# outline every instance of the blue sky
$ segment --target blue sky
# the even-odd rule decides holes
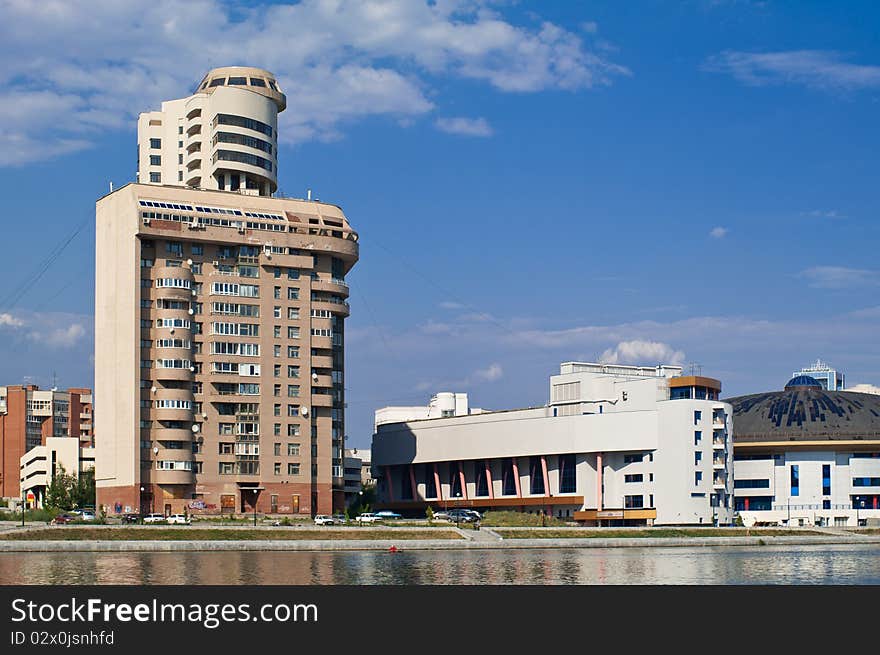
[[[848,384],[880,384],[877,187],[880,93],[879,9],[875,3],[689,2],[383,2],[221,3],[204,1],[100,4],[5,2],[0,37],[0,189],[4,200],[0,300],[0,382],[74,386],[93,384],[94,202],[113,182],[118,186],[134,179],[137,113],[187,94],[210,66],[249,64],[275,71],[288,95],[288,110],[281,115],[280,188],[290,196],[312,195],[341,205],[361,237],[361,261],[350,275],[352,314],[347,324],[348,444],[368,446],[374,408],[388,404],[424,404],[436,390],[467,391],[476,406],[499,409],[545,403],[548,377],[563,360],[582,359],[644,364],[696,362],[732,395],[780,388],[792,371],[820,357],[846,372]],[[52,251],[74,236],[58,257]]]

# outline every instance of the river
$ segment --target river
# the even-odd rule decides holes
[[[659,584],[682,585],[793,584],[880,585],[880,546],[868,544],[736,547],[609,548],[518,550],[404,551],[395,553],[370,551],[342,552],[216,552],[38,553],[0,553],[0,584],[77,584],[194,585],[219,584],[291,585],[378,584],[527,584],[550,585],[589,584]]]

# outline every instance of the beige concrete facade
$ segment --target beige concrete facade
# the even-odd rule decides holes
[[[160,110],[140,114],[138,121],[138,183],[178,185],[204,189],[242,191],[250,194],[268,196],[277,190],[277,114],[286,108],[286,99],[273,75],[266,70],[250,67],[225,67],[211,70],[198,85],[193,95],[185,98],[163,102]]]
[[[252,511],[255,491],[259,511],[285,513],[330,512],[343,506],[343,348],[348,289],[343,278],[358,259],[357,236],[338,207],[324,203],[132,183],[97,201],[96,360],[95,395],[100,412],[96,475],[99,504],[128,511]]]

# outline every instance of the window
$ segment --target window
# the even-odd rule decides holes
[[[644,499],[643,495],[626,495],[624,498],[624,504],[625,508],[629,509],[640,508],[644,507]]]
[[[246,85],[247,81],[245,77],[228,77],[228,85]]]
[[[295,416],[299,416],[299,411],[300,405],[287,404],[287,416],[293,417]]]
[[[624,455],[624,464],[638,463],[643,462],[645,456],[641,453],[636,454],[628,454]]]
[[[299,308],[295,307],[288,307],[288,319],[291,320],[300,319]]]
[[[288,326],[287,333],[287,339],[300,339],[300,327],[296,326]]]
[[[569,455],[559,455],[560,479],[560,493],[574,493],[576,490],[576,457],[573,453]]]
[[[790,496],[799,496],[799,465],[792,465],[790,472]]]
[[[288,394],[287,392],[288,397],[299,397],[300,393],[300,385],[288,385]]]
[[[281,376],[281,366],[280,364],[277,364],[273,365],[273,377],[277,377],[276,378]]]
[[[224,454],[233,454],[233,443],[229,442],[219,442],[219,454],[223,455]]]
[[[235,126],[253,130],[267,135],[271,137],[273,133],[273,128],[266,124],[252,119],[234,115],[222,114],[218,114],[215,120],[217,124]],[[223,78],[211,81],[211,86],[223,85]]]
[[[288,287],[287,292],[287,296],[288,300],[299,300],[299,288]]]
[[[150,175],[150,182],[153,183],[160,183],[161,181],[161,174],[158,172],[151,172]]]
[[[281,405],[279,404],[274,404],[273,407],[273,415],[276,416],[281,416]]]
[[[626,474],[625,477],[625,483],[639,483],[643,482],[643,474]]]
[[[274,443],[274,455],[276,456],[280,456],[281,454],[281,444],[279,443]]]
[[[281,346],[277,344],[276,343],[273,347],[273,356],[277,358],[281,356]]]
[[[702,417],[702,412],[698,410],[694,412],[694,425],[698,425]]]
[[[281,307],[276,305],[273,309],[273,314],[274,318],[281,318]]]
[[[150,141],[150,148],[153,149],[160,149],[161,147],[161,139],[159,138],[151,138]]]
[[[767,489],[770,485],[769,479],[741,479],[734,479],[734,489]]]
[[[694,454],[694,464],[698,466],[702,459],[702,452],[698,451],[697,450]]]
[[[289,443],[288,445],[287,452],[288,456],[300,456],[300,443]]]
[[[300,463],[288,463],[288,475],[300,475]]]
[[[200,256],[204,254],[204,246],[202,245],[198,245],[194,244],[193,246],[192,244],[192,255],[196,256]]]
[[[287,354],[288,358],[299,358],[299,346],[292,346],[288,345]]]
[[[543,495],[545,492],[543,470],[540,457],[530,457],[530,493],[534,495]]]
[[[700,445],[702,437],[702,432],[700,431],[695,431],[694,434],[694,445],[696,446]]]
[[[289,378],[300,378],[300,366],[288,365],[287,369],[287,373]]]
[[[831,495],[831,465],[822,465],[822,495]]]
[[[159,155],[150,155],[150,165],[153,166],[160,166],[161,164],[161,156]]]
[[[212,80],[211,81],[209,85],[211,87],[215,87],[224,85],[225,81],[225,78],[216,78]]]
[[[273,329],[273,337],[275,338],[279,338],[281,337],[280,326],[274,326]]]
[[[274,475],[281,475],[281,464],[277,462],[275,463],[274,464]]]
[[[273,171],[273,166],[272,162],[264,158],[248,153],[236,151],[224,150],[217,150],[212,158],[212,162],[221,161],[231,161],[243,163]]]
[[[853,478],[852,483],[852,487],[876,487],[880,486],[880,478],[872,477],[861,477],[857,478]]]
[[[699,472],[695,472],[694,483],[695,485],[699,485],[702,480],[702,472],[697,471]]]

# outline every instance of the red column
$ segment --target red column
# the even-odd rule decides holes
[[[433,464],[433,473],[435,482],[435,486],[437,494],[437,499],[442,501],[443,499],[442,488],[440,480],[439,472],[438,467],[436,461]]]
[[[878,496],[874,495],[876,496],[873,496],[872,507],[874,509],[878,509]]]
[[[488,459],[484,461],[485,467],[485,473],[487,481],[488,493],[490,499],[494,499],[493,483],[492,481],[490,461]]]
[[[394,501],[393,484],[391,474],[390,466],[385,466],[385,475],[388,483],[388,487],[389,501],[392,502]]]
[[[750,498],[746,497],[744,499],[744,510],[747,511],[749,510],[749,499]]]
[[[546,457],[542,455],[541,458],[542,473],[544,486],[544,492],[545,496],[550,496],[549,482],[548,469],[546,459]]]
[[[516,492],[516,497],[521,498],[522,496],[520,482],[519,472],[516,457],[511,458],[514,479]]]
[[[462,499],[467,500],[468,496],[467,495],[466,482],[465,475],[463,469],[462,462],[458,462],[458,471],[462,493]]]
[[[597,465],[596,463],[597,479],[597,510],[601,511],[603,507],[602,488],[603,468],[602,457],[602,453],[597,453],[596,457]]]
[[[417,491],[417,485],[414,472],[414,465],[410,464],[409,468],[409,472],[410,480],[412,488],[412,496],[414,501],[418,501],[419,499]]]

